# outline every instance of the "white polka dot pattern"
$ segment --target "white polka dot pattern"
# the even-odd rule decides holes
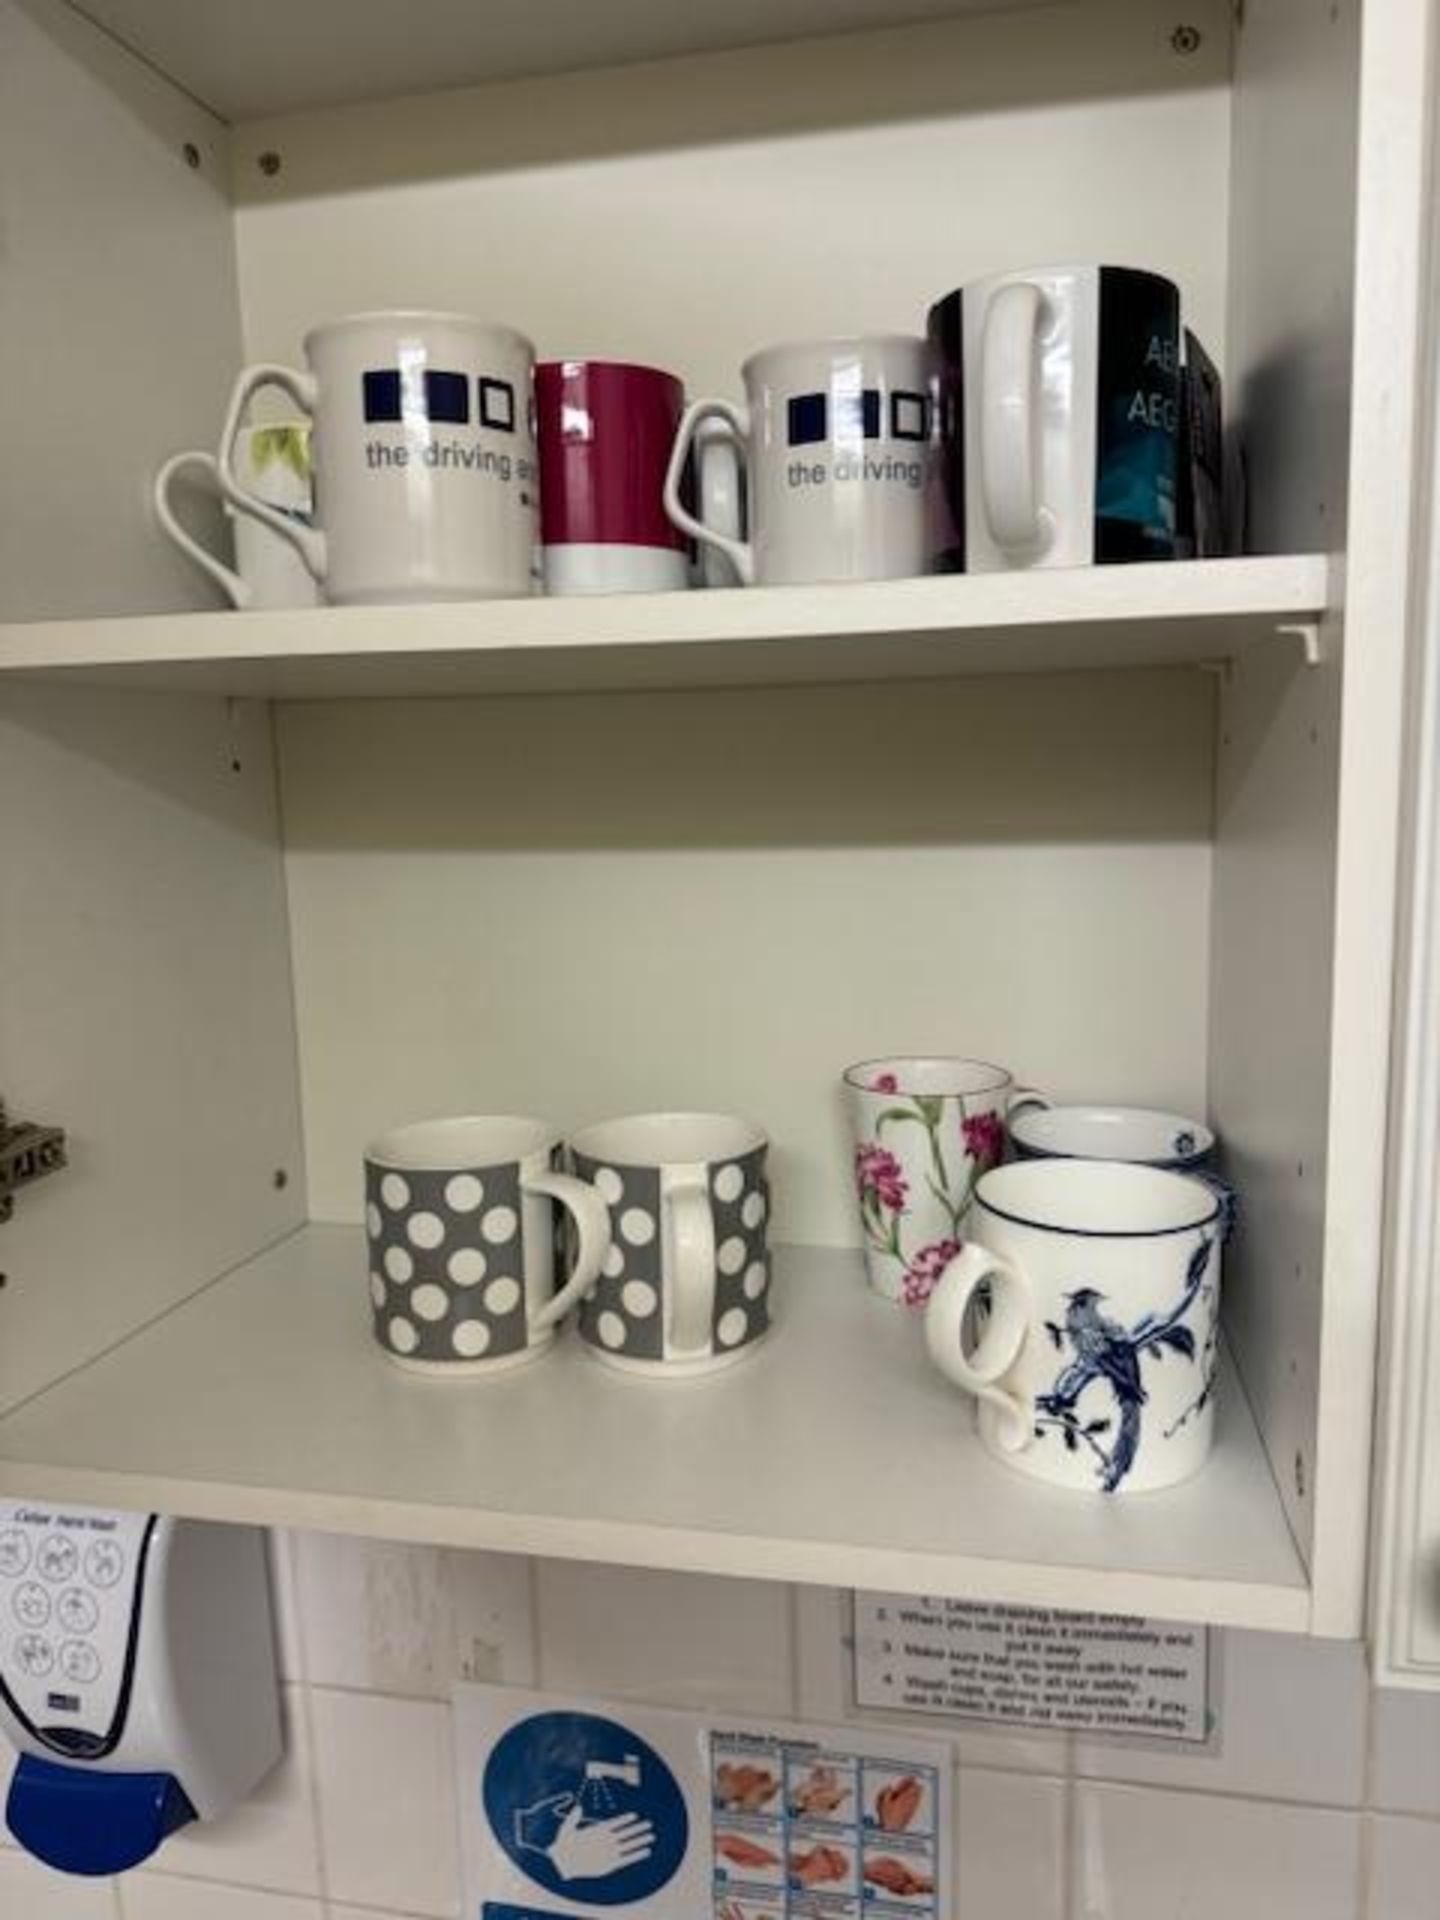
[[[419,1284],[413,1291],[410,1301],[411,1310],[420,1319],[432,1323],[442,1320],[448,1312],[448,1299],[444,1288],[432,1282]]]
[[[619,1228],[622,1238],[633,1247],[641,1247],[649,1245],[655,1237],[656,1223],[653,1215],[640,1207],[629,1207],[620,1215]]]
[[[450,1211],[457,1214],[467,1214],[477,1211],[485,1197],[483,1183],[473,1175],[461,1174],[448,1179],[444,1191],[445,1204]]]
[[[480,1250],[472,1247],[464,1247],[451,1254],[447,1262],[447,1273],[452,1282],[459,1287],[472,1287],[485,1277],[487,1269],[486,1255]]]
[[[513,1239],[517,1230],[518,1222],[515,1210],[508,1206],[497,1206],[488,1210],[483,1216],[481,1222],[481,1233],[485,1240],[492,1245],[501,1245]]]
[[[437,1215],[428,1211],[419,1211],[411,1214],[407,1222],[407,1236],[415,1247],[426,1250],[432,1250],[440,1245],[445,1237],[445,1227]]]
[[[664,1289],[668,1284],[666,1234],[661,1232],[661,1183],[658,1169],[597,1163],[576,1154],[576,1173],[593,1183],[609,1205],[614,1238],[593,1293],[581,1307],[581,1336],[606,1350],[641,1360],[663,1363]],[[768,1328],[769,1261],[765,1233],[769,1210],[763,1148],[709,1168],[710,1201],[716,1244],[716,1276],[713,1339],[715,1353],[733,1351],[759,1338]]]
[[[525,1253],[519,1165],[512,1163],[476,1169],[406,1169],[403,1178],[395,1169],[366,1163],[365,1223],[370,1251],[370,1291],[375,1337],[394,1353],[442,1367],[459,1359],[497,1358],[523,1351],[528,1341],[524,1304]],[[547,1219],[546,1251],[553,1233]]]
[[[627,1315],[637,1319],[644,1319],[656,1311],[659,1301],[656,1289],[647,1281],[633,1279],[626,1282],[621,1291],[621,1301]]]
[[[735,1307],[727,1310],[720,1316],[716,1329],[716,1335],[719,1343],[723,1348],[732,1349],[743,1341],[748,1330],[748,1318],[743,1308]]]
[[[725,1202],[733,1202],[739,1199],[744,1189],[744,1172],[738,1164],[731,1163],[721,1167],[714,1177],[713,1186],[715,1197]]]
[[[519,1306],[522,1296],[522,1290],[519,1281],[510,1276],[501,1276],[493,1280],[485,1289],[483,1297],[486,1310],[493,1315],[502,1317],[511,1313]]]
[[[471,1319],[459,1322],[453,1330],[452,1345],[456,1354],[462,1358],[473,1359],[482,1356],[490,1346],[491,1336],[489,1328],[485,1322]]]
[[[721,1243],[717,1251],[717,1265],[722,1274],[732,1277],[742,1271],[747,1262],[747,1249],[746,1242],[738,1236],[732,1236]]]

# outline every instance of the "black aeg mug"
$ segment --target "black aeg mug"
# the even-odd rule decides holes
[[[937,386],[942,447],[937,564],[939,570],[981,572],[1174,558],[1180,451],[1180,295],[1175,283],[1148,271],[1104,266],[1079,266],[1010,273],[979,281],[936,302],[928,317]]]

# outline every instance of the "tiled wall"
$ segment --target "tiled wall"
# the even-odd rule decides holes
[[[446,1920],[460,1913],[447,1697],[456,1676],[583,1691],[662,1704],[716,1705],[833,1721],[847,1715],[841,1596],[824,1591],[429,1550],[302,1535],[274,1543],[289,1726],[289,1757],[254,1800],[218,1826],[172,1839],[153,1870],[115,1884],[68,1882],[0,1849],[0,1920]],[[958,1920],[1432,1920],[1440,1911],[1440,1698],[1370,1691],[1360,1649],[1243,1633],[1218,1635],[1220,1731],[1217,1752],[1186,1757],[1153,1746],[979,1729],[951,1733],[958,1774]],[[905,1720],[911,1731],[935,1732],[940,1723]]]

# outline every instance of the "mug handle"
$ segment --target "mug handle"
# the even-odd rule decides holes
[[[298,551],[312,577],[323,586],[328,563],[324,533],[293,518],[243,486],[235,475],[234,460],[236,443],[252,397],[266,386],[280,387],[306,416],[313,419],[318,390],[313,377],[276,364],[263,363],[244,369],[237,378],[223,426],[216,461],[218,482],[226,499],[237,511],[246,513],[288,541]]]
[[[1007,552],[1031,552],[1049,545],[1054,520],[1040,502],[1035,397],[1037,383],[1036,346],[1046,307],[1044,291],[1033,282],[1019,281],[1000,287],[987,304],[982,330],[980,396],[980,472],[982,501],[990,535],[996,546]]]
[[[707,1177],[702,1175],[671,1187],[667,1195],[675,1258],[674,1286],[666,1290],[670,1298],[669,1323],[665,1330],[668,1345],[674,1346],[676,1359],[706,1354],[711,1350],[716,1282],[716,1246],[713,1214]]]
[[[704,420],[712,418],[725,422],[739,443],[748,444],[750,429],[749,410],[726,399],[701,399],[686,406],[673,444],[664,487],[664,504],[668,516],[677,529],[724,554],[732,562],[743,586],[753,586],[755,578],[753,543],[736,538],[704,524],[686,508],[681,493],[693,435]]]
[[[1239,1200],[1237,1192],[1228,1180],[1204,1168],[1188,1169],[1188,1176],[1198,1181],[1213,1193],[1220,1207],[1219,1222],[1222,1247],[1228,1245],[1234,1234],[1239,1219]]]
[[[1030,1285],[1022,1270],[1011,1261],[970,1240],[945,1269],[925,1308],[925,1339],[929,1356],[943,1374],[972,1395],[998,1409],[1002,1415],[996,1438],[1006,1452],[1024,1451],[1033,1437],[1029,1402],[998,1384],[1017,1362],[1028,1337],[1033,1303]],[[972,1354],[965,1353],[964,1336],[969,1309],[977,1290],[988,1280],[991,1284],[991,1309]]]
[[[723,432],[697,435],[693,443],[696,464],[695,493],[701,518],[727,537],[740,539],[744,523],[743,503],[746,480],[744,465],[744,444],[725,422]],[[742,585],[732,559],[713,548],[702,564],[705,587],[726,589]]]
[[[1049,1109],[1053,1104],[1052,1100],[1038,1089],[1026,1086],[1016,1086],[1012,1091],[1007,1108],[1007,1118],[1028,1108]]]
[[[178,522],[169,503],[170,486],[180,473],[189,468],[204,472],[213,487],[219,488],[217,464],[214,456],[198,449],[175,454],[162,465],[155,477],[152,496],[157,519],[170,540],[220,587],[235,608],[244,610],[252,603],[252,590],[239,574],[205,549]]]
[[[606,1203],[594,1187],[574,1176],[554,1171],[544,1171],[523,1177],[523,1191],[546,1195],[567,1209],[576,1226],[578,1238],[574,1271],[564,1286],[528,1321],[532,1335],[552,1327],[594,1287],[611,1244],[610,1214]]]

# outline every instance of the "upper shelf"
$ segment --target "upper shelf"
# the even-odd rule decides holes
[[[791,0],[726,0],[724,5],[675,6],[672,0],[611,0],[604,6],[576,6],[568,0],[425,0],[423,30],[418,32],[415,8],[389,0],[249,0],[229,6],[185,0],[74,0],[79,9],[222,118],[230,121],[549,72],[566,71],[941,19],[970,12],[1001,12],[1048,4],[1048,0]]]
[[[419,696],[886,680],[1193,663],[1231,658],[1262,644],[1301,644],[1287,629],[1315,627],[1332,604],[1329,562],[1321,555],[1289,555],[822,586],[367,608],[326,608],[251,614],[221,612],[0,626],[0,674],[142,689],[298,699],[350,696]]]
[[[980,1446],[965,1401],[925,1360],[919,1321],[867,1291],[858,1253],[782,1247],[776,1256],[776,1332],[741,1368],[703,1381],[646,1383],[608,1372],[567,1333],[552,1356],[496,1381],[431,1382],[389,1367],[370,1337],[363,1234],[353,1227],[302,1229],[0,1420],[0,1493],[433,1543],[842,1586],[853,1585],[1295,1631],[1308,1627],[1310,1594],[1258,1432],[1234,1373],[1222,1372],[1215,1453],[1195,1479],[1165,1492],[1115,1500],[1054,1490],[995,1463]]]

